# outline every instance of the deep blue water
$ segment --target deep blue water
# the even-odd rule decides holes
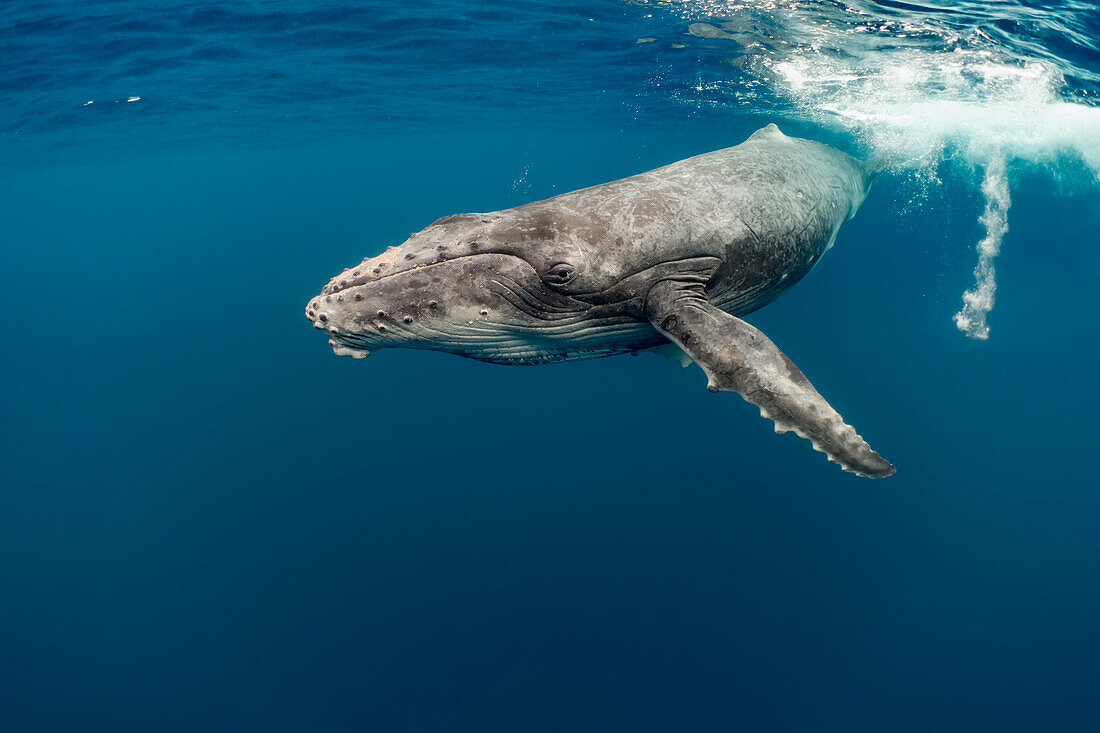
[[[1097,118],[1100,35],[1094,10],[1080,2],[927,4],[531,3],[95,2],[76,4],[21,0],[0,6],[0,302],[7,317],[0,369],[0,731],[30,731],[1095,730],[1100,711],[1100,493],[1095,285],[1100,276]],[[363,361],[335,358],[301,310],[330,276],[446,214],[508,207],[734,144],[771,120],[793,133],[895,161],[820,265],[792,291],[748,319],[772,337],[899,473],[879,482],[844,474],[794,436],[780,436],[736,395],[707,393],[702,373],[647,355],[529,368],[494,366],[431,352],[384,350]],[[1006,160],[1011,199],[987,341],[966,338],[951,321],[972,281],[991,160]],[[948,72],[904,86],[896,73],[922,63]]]

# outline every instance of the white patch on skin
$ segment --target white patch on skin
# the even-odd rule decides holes
[[[670,343],[648,349],[649,352],[667,359],[678,364],[684,369],[694,363],[690,356],[685,352],[674,342]]]
[[[329,343],[332,348],[335,355],[340,356],[348,356],[355,359],[361,359],[369,356],[371,352],[367,350],[354,348],[341,343],[334,339],[330,339]]]

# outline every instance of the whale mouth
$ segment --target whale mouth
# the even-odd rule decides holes
[[[367,353],[381,347],[448,348],[501,339],[517,331],[537,331],[541,327],[564,326],[584,319],[587,305],[548,289],[528,262],[515,255],[488,253],[462,256],[378,274],[363,282],[353,282],[338,276],[306,305],[305,316],[320,330],[326,332],[334,349],[352,349]]]
[[[310,300],[305,313],[314,326],[326,334],[335,354],[362,358],[381,348],[397,347],[441,351],[493,363],[532,364],[602,356],[626,352],[653,330],[648,325],[623,314],[602,313],[599,308],[548,288],[528,261],[514,254],[486,253],[462,256],[373,278],[369,283],[336,285]]]

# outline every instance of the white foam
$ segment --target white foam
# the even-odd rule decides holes
[[[1007,158],[1046,163],[1066,154],[1082,159],[1100,179],[1100,109],[1065,101],[1060,94],[1064,84],[1062,74],[1045,62],[1018,62],[998,58],[990,51],[927,52],[910,49],[895,51],[879,51],[855,60],[798,54],[773,65],[783,91],[803,111],[824,122],[838,123],[859,137],[898,168],[933,166],[949,153],[958,152],[981,165],[997,150]]]

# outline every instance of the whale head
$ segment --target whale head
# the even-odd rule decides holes
[[[306,307],[306,315],[315,327],[325,332],[335,353],[360,359],[379,349],[399,347],[442,351],[498,363],[532,364],[585,354],[583,341],[608,323],[593,317],[592,305],[573,296],[585,266],[580,251],[532,223],[503,213],[465,214],[447,217],[410,236],[407,241],[336,275]],[[589,357],[614,353],[602,338]]]

